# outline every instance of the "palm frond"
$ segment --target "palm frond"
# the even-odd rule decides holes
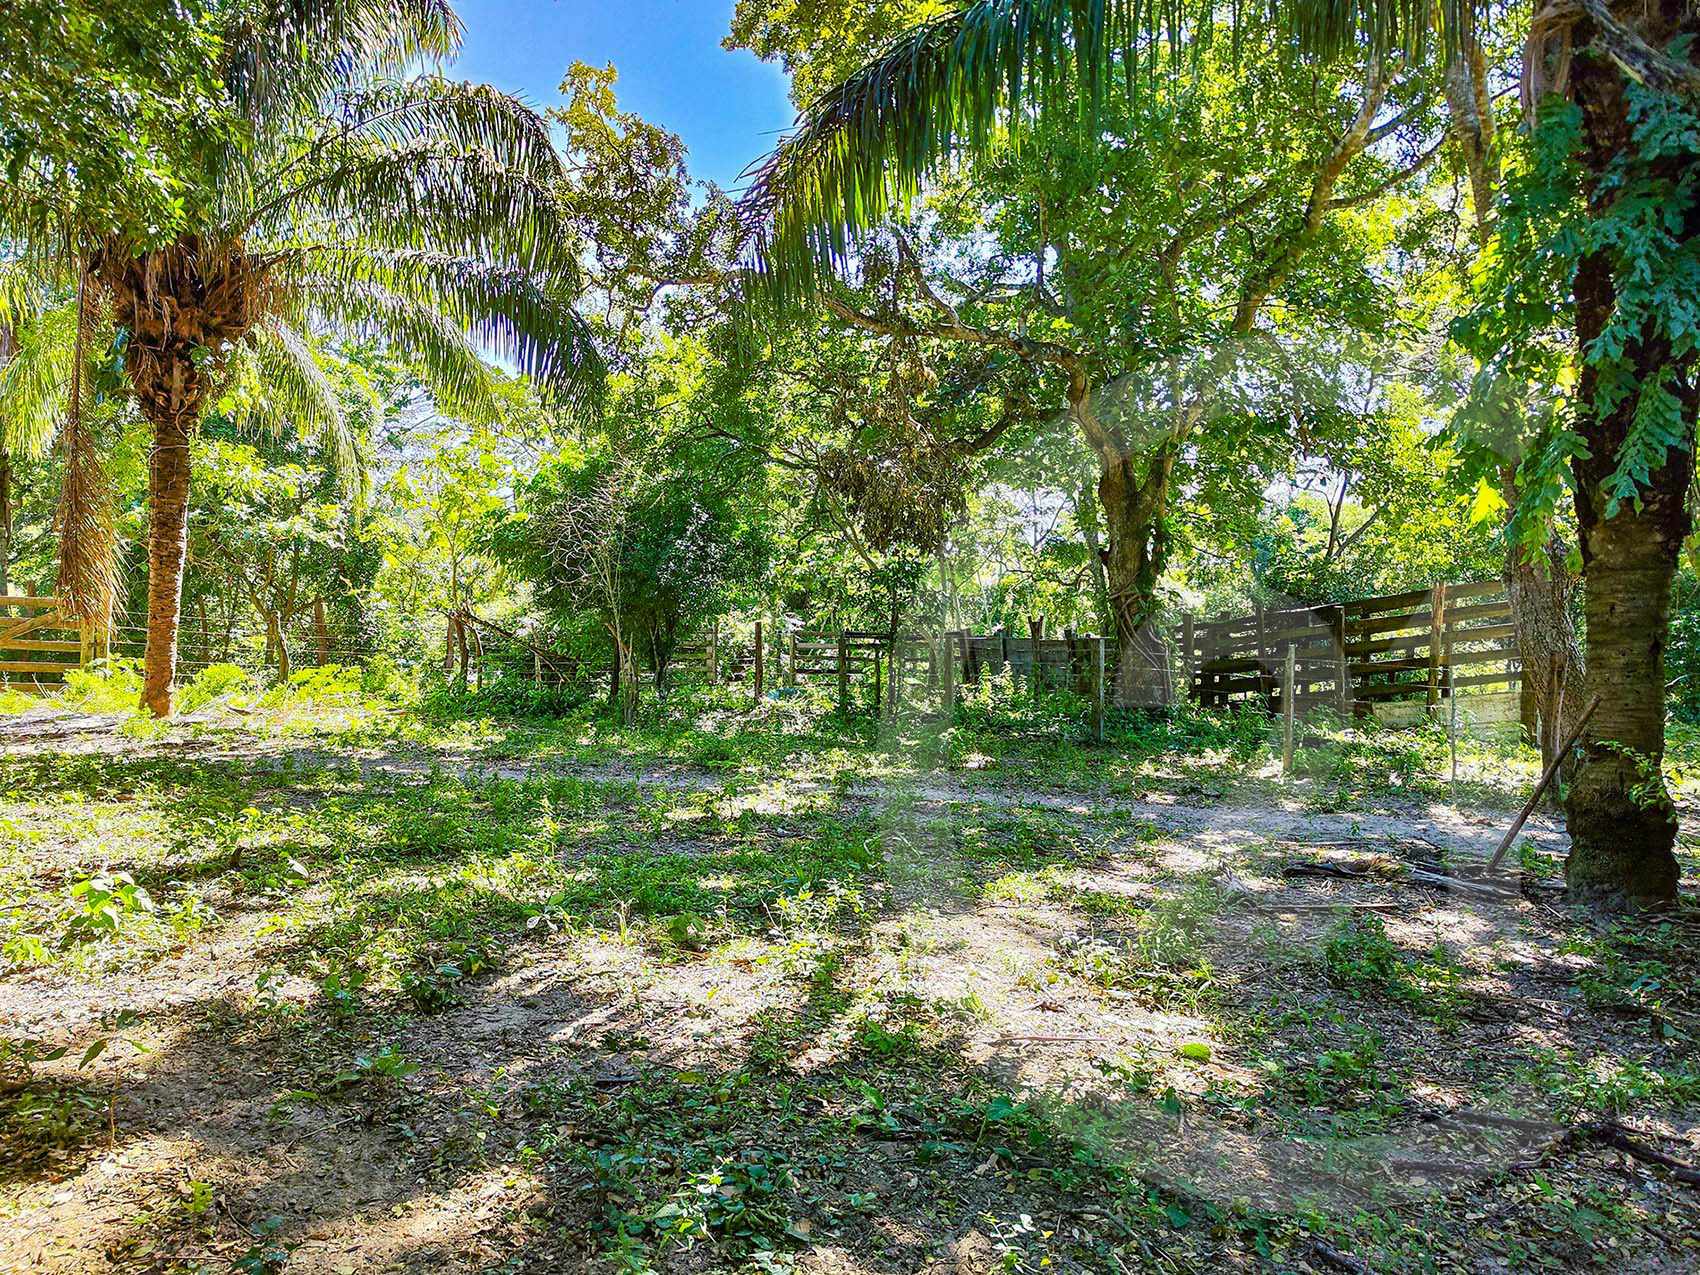
[[[52,294],[52,288],[37,263],[19,258],[0,259],[0,328],[15,328],[48,305]]]
[[[545,120],[524,102],[487,84],[457,81],[436,75],[423,75],[348,91],[339,97],[335,113],[342,122],[343,137],[398,145],[415,138],[432,137],[457,144],[463,149],[501,157],[503,164],[543,182],[553,180],[561,171],[560,157],[551,140]]]
[[[76,346],[76,304],[64,300],[57,305],[29,316],[19,315],[21,321],[11,329],[11,355],[0,363],[0,446],[16,454],[34,459],[46,453],[65,418]]]
[[[262,127],[275,128],[278,121],[325,110],[335,92],[346,87],[354,70],[373,76],[399,74],[422,61],[447,57],[458,49],[463,29],[448,0],[256,0],[236,10],[224,32],[225,78],[234,103],[243,117]]]
[[[590,329],[561,290],[535,274],[469,258],[416,250],[349,245],[298,250],[283,272],[294,281],[304,313],[357,325],[363,332],[434,362],[441,389],[469,411],[491,411],[488,355],[511,363],[572,410],[592,410],[602,392],[603,364]]]
[[[483,258],[526,269],[549,269],[575,287],[578,267],[552,191],[542,181],[509,167],[485,151],[471,151],[437,139],[418,139],[398,148],[385,148],[349,159],[272,198],[255,227],[264,236],[276,235],[286,227],[304,228],[319,242],[353,239],[396,248],[427,248],[464,257]]]
[[[980,0],[911,32],[801,113],[795,131],[754,170],[739,207],[746,225],[746,258],[765,294],[783,303],[804,298],[847,262],[856,241],[909,204],[925,180],[959,157],[983,155],[1005,137],[1017,142],[1039,127],[1078,126],[1087,137],[1097,133],[1111,88],[1137,93],[1141,50],[1164,38],[1175,44],[1189,32],[1208,34],[1218,20],[1218,6],[1208,0]],[[1431,38],[1432,0],[1277,0],[1271,12],[1287,51],[1333,57],[1349,50],[1372,57],[1398,49],[1419,54]],[[1440,0],[1440,26],[1449,33],[1473,0]],[[1238,3],[1227,14],[1238,31]]]
[[[238,423],[279,435],[289,431],[313,440],[332,464],[340,478],[351,487],[357,483],[352,427],[339,392],[323,368],[315,341],[289,324],[275,321],[257,326],[246,345],[252,385],[238,397],[242,405]]]

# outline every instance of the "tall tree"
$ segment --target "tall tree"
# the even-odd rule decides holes
[[[1533,336],[1567,320],[1579,373],[1544,449],[1523,462],[1524,507],[1553,508],[1569,478],[1580,524],[1591,689],[1602,699],[1566,797],[1573,846],[1566,875],[1575,897],[1614,907],[1672,899],[1677,887],[1674,808],[1662,779],[1665,647],[1672,575],[1690,523],[1687,502],[1697,404],[1695,296],[1700,156],[1692,108],[1700,83],[1690,52],[1700,14],[1681,0],[1613,4],[1608,0],[1560,1],[1536,14],[1525,53],[1526,109],[1541,112],[1543,140],[1500,233],[1517,265],[1501,275],[1500,303],[1474,327],[1474,346],[1488,360],[1489,385],[1552,371]],[[1159,32],[1204,28],[1213,5],[1186,16],[1121,0],[978,0],[903,37],[891,51],[813,104],[757,184],[758,262],[788,291],[811,290],[925,180],[961,153],[985,153],[1012,130],[1019,137],[1037,120],[1075,121],[1092,133],[1124,67],[1126,90],[1136,92]],[[1493,8],[1467,0],[1442,0],[1438,10],[1404,0],[1289,0],[1273,7],[1295,46],[1325,58],[1391,58],[1440,67]]]
[[[218,10],[216,84],[233,120],[233,138],[173,149],[187,191],[183,221],[165,239],[126,224],[86,245],[84,260],[101,302],[123,333],[124,372],[154,439],[149,469],[149,618],[143,704],[158,716],[170,711],[187,528],[190,440],[240,348],[264,362],[271,382],[288,388],[295,420],[334,418],[339,404],[310,356],[304,334],[316,322],[396,340],[417,357],[441,398],[474,413],[486,410],[493,377],[482,356],[493,350],[573,401],[583,401],[600,379],[589,334],[570,306],[576,271],[575,244],[550,193],[561,169],[543,120],[523,104],[490,88],[410,73],[457,48],[460,24],[444,0],[265,0]],[[6,191],[14,205],[36,187]]]
[[[1351,225],[1352,213],[1434,158],[1429,102],[1422,82],[1399,84],[1379,60],[1361,72],[1311,74],[1274,60],[1234,84],[1230,32],[1204,32],[1184,51],[1149,55],[1156,79],[1132,92],[1124,85],[1097,107],[1094,137],[1083,136],[1075,104],[1063,115],[1027,121],[1018,146],[1003,144],[989,121],[983,138],[945,103],[987,68],[952,68],[953,25],[994,43],[1010,33],[976,9],[908,38],[805,114],[803,127],[758,175],[745,205],[758,224],[756,255],[770,289],[784,296],[821,289],[828,309],[847,322],[878,331],[881,317],[846,305],[828,278],[831,266],[861,270],[870,239],[846,256],[819,227],[838,216],[833,189],[857,206],[897,213],[901,192],[882,193],[840,146],[876,119],[893,153],[923,143],[903,130],[928,124],[894,118],[894,85],[941,94],[935,108],[963,126],[962,141],[979,156],[971,185],[992,190],[988,215],[1002,251],[996,277],[931,278],[918,252],[906,258],[925,308],[900,328],[1046,368],[1059,380],[1066,413],[1097,460],[1106,589],[1118,642],[1118,699],[1125,704],[1167,701],[1169,661],[1160,635],[1158,586],[1172,550],[1175,503],[1196,437],[1212,421],[1253,411],[1292,423],[1320,405],[1301,401],[1292,367],[1337,343],[1345,325],[1384,323],[1387,306],[1364,305],[1374,247]],[[1072,103],[1105,89],[1101,78],[1060,55],[1058,63],[1036,62],[1032,79]],[[957,207],[973,199],[958,185],[941,202]],[[972,248],[941,254],[946,264],[974,260]],[[875,224],[857,213],[851,229]]]

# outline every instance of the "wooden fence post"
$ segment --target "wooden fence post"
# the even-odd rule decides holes
[[[719,681],[719,652],[718,633],[719,629],[718,618],[714,618],[711,623],[708,639],[707,661],[708,665],[708,681],[711,686],[717,686]]]
[[[1183,669],[1187,682],[1187,692],[1190,699],[1198,700],[1198,687],[1195,676],[1197,667],[1194,660],[1195,630],[1195,619],[1189,612],[1183,618]]]
[[[1429,659],[1427,705],[1431,709],[1438,704],[1440,696],[1440,672],[1445,660],[1444,646],[1446,587],[1444,583],[1433,587],[1431,594],[1431,619],[1429,645]]]
[[[1043,616],[1029,620],[1030,642],[1029,688],[1031,700],[1038,704],[1042,695],[1041,645],[1045,628],[1045,620]]]
[[[938,664],[940,683],[941,699],[947,720],[954,719],[956,704],[955,637],[947,632],[940,640],[940,658]]]
[[[1101,636],[1092,639],[1093,661],[1093,675],[1092,723],[1095,742],[1102,743],[1105,735],[1106,665],[1106,639]]]
[[[1283,776],[1291,772],[1294,751],[1295,701],[1295,645],[1289,642],[1286,648],[1282,693],[1283,721]]]
[[[794,687],[797,683],[797,636],[793,630],[789,635],[788,643],[789,649],[789,660],[786,677],[786,686]]]
[[[1337,708],[1343,723],[1349,721],[1352,713],[1353,696],[1350,667],[1346,651],[1345,606],[1336,606],[1333,611],[1331,622],[1331,635],[1336,665],[1337,695]]]
[[[897,718],[901,702],[904,667],[904,656],[903,641],[901,636],[893,639],[888,665],[888,704],[887,715],[892,721]]]
[[[838,706],[840,713],[847,716],[849,712],[849,656],[846,636],[841,630],[837,642]]]
[[[1266,666],[1265,618],[1263,604],[1254,602],[1255,649],[1256,673],[1260,692],[1268,706],[1273,697],[1273,677]]]
[[[755,704],[759,706],[764,694],[764,641],[763,622],[758,619],[755,623],[754,638],[753,684],[753,696]]]
[[[876,715],[882,710],[884,702],[884,694],[882,678],[883,652],[876,646],[872,648],[873,654],[874,688],[874,706]]]

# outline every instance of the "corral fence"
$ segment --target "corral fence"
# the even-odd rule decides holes
[[[1295,712],[1326,706],[1344,716],[1435,707],[1459,692],[1517,691],[1521,675],[1510,602],[1501,580],[1454,584],[1318,606],[1255,607],[1249,613],[1205,619],[1187,616],[1173,632],[1174,682],[1194,701],[1213,708],[1253,702],[1283,713],[1283,684],[1290,651]],[[1066,688],[1084,697],[1098,723],[1118,684],[1117,647],[1113,639],[1071,632],[1046,637],[1043,619],[1030,622],[1027,633],[810,632],[791,622],[755,622],[752,640],[729,641],[718,622],[674,652],[669,668],[712,684],[748,682],[758,700],[774,687],[828,683],[841,710],[869,703],[888,715],[919,697],[953,707],[961,686],[978,684],[988,673],[1006,673],[1035,694]],[[0,596],[0,685],[47,692],[62,686],[65,673],[109,653],[140,654],[140,635],[118,625],[110,649],[89,637],[56,597]],[[444,667],[467,678],[469,655],[482,684],[484,636],[530,647],[531,672],[538,681],[558,683],[608,675],[607,663],[556,652],[530,638],[465,612],[451,616]],[[304,662],[364,663],[372,652],[326,641],[322,625],[312,640],[302,640]],[[231,641],[200,652],[188,630],[181,662],[188,671],[230,652]]]
[[[1344,714],[1369,714],[1377,704],[1419,700],[1431,708],[1465,688],[1517,690],[1522,680],[1510,602],[1502,580],[1454,584],[1324,606],[1269,609],[1202,622],[1189,618],[1182,623],[1179,646],[1185,682],[1193,699],[1210,707],[1255,700],[1280,710],[1286,653],[1293,652],[1295,710],[1327,705]]]
[[[1292,652],[1294,711],[1326,707],[1343,717],[1376,715],[1393,720],[1448,701],[1457,691],[1517,690],[1521,678],[1509,600],[1501,580],[1452,584],[1336,604],[1255,608],[1247,614],[1185,619],[1170,634],[1171,668],[1141,667],[1130,681],[1140,693],[1135,708],[1172,701],[1177,692],[1211,708],[1257,703],[1282,714],[1285,665]],[[1001,630],[989,634],[868,631],[811,632],[792,621],[758,621],[734,642],[714,622],[699,638],[678,646],[668,667],[676,674],[693,673],[709,684],[747,684],[757,702],[778,686],[827,685],[842,712],[866,705],[892,716],[901,705],[925,699],[945,708],[989,674],[1004,675],[1037,695],[1067,689],[1083,697],[1096,724],[1115,701],[1119,680],[1117,643],[1113,639],[1068,631],[1047,637],[1044,619],[1035,619],[1025,634]],[[536,653],[534,675],[542,681],[611,674],[606,663]]]

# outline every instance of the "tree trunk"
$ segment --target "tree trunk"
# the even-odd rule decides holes
[[[292,662],[287,640],[280,617],[275,611],[266,611],[265,618],[267,627],[268,643],[275,659],[280,684],[287,683],[292,675]]]
[[[190,474],[189,441],[199,423],[224,351],[251,331],[260,290],[252,261],[235,245],[206,245],[196,236],[186,236],[138,256],[122,238],[109,241],[96,255],[93,272],[111,297],[113,320],[129,331],[124,350],[126,371],[142,414],[154,431],[149,466],[149,534],[148,629],[142,698],[144,710],[163,717],[170,713],[186,549]]]
[[[1639,508],[1626,501],[1608,518],[1604,484],[1613,472],[1636,405],[1634,395],[1604,418],[1589,411],[1597,388],[1595,371],[1585,366],[1578,389],[1579,427],[1591,451],[1574,462],[1588,648],[1588,688],[1600,701],[1564,799],[1572,846],[1565,873],[1573,898],[1614,910],[1656,904],[1676,898],[1679,870],[1673,851],[1677,828],[1675,809],[1662,777],[1666,699],[1664,657],[1670,618],[1671,589],[1681,547],[1691,525],[1685,498],[1694,467],[1691,449],[1673,449],[1642,491]],[[1584,348],[1600,333],[1616,302],[1609,260],[1592,256],[1583,260],[1577,276],[1577,341]],[[1643,384],[1659,368],[1674,365],[1686,420],[1695,420],[1697,394],[1692,388],[1693,356],[1674,359],[1664,341],[1647,340],[1634,353]]]
[[[189,444],[191,429],[199,417],[200,395],[182,396],[168,392],[164,403],[143,399],[143,409],[154,425],[154,440],[149,462],[149,548],[147,636],[141,706],[155,717],[170,716],[187,542],[190,471]],[[190,378],[197,384],[200,378],[190,366]],[[165,405],[177,410],[153,412]]]
[[[1686,443],[1670,449],[1635,497],[1611,511],[1607,489],[1638,406],[1638,394],[1624,395],[1608,413],[1597,410],[1600,370],[1583,359],[1576,394],[1576,427],[1588,448],[1572,462],[1583,574],[1589,692],[1600,701],[1564,795],[1572,847],[1565,872],[1573,899],[1613,910],[1666,903],[1676,897],[1680,870],[1673,852],[1678,820],[1662,774],[1666,697],[1664,658],[1669,629],[1671,588],[1682,544],[1691,527],[1686,497],[1694,469],[1692,430],[1700,404],[1694,353],[1675,354],[1664,334],[1650,325],[1623,350],[1641,387],[1666,376],[1690,435]],[[1598,210],[1618,197],[1617,185],[1600,180],[1626,147],[1637,145],[1630,125],[1623,72],[1606,57],[1583,57],[1571,65],[1570,92],[1583,113],[1583,165],[1590,204]],[[1614,317],[1619,294],[1611,256],[1604,251],[1581,258],[1574,282],[1576,347],[1585,355]],[[1636,15],[1658,45],[1675,31],[1678,8],[1668,0]],[[1587,20],[1575,32],[1579,48],[1593,35]]]
[[[1107,633],[1114,625],[1101,531],[1101,517],[1096,496],[1091,484],[1083,484],[1075,499],[1076,520],[1082,534],[1091,574],[1093,598],[1098,618],[1098,632]]]
[[[1154,459],[1143,476],[1139,474],[1135,458],[1126,456],[1102,465],[1098,490],[1106,532],[1106,546],[1101,552],[1117,649],[1113,702],[1122,707],[1161,707],[1173,701],[1169,648],[1157,625],[1156,585],[1167,558],[1169,539],[1164,521],[1169,465],[1163,455]]]
[[[313,613],[317,653],[317,662],[320,667],[330,664],[330,637],[325,603],[323,597],[315,597],[313,604]]]
[[[1625,509],[1607,520],[1592,515],[1583,526],[1584,602],[1588,636],[1588,689],[1600,700],[1564,798],[1572,845],[1565,873],[1573,898],[1616,910],[1674,900],[1679,872],[1673,850],[1677,829],[1676,811],[1662,779],[1665,709],[1664,649],[1669,623],[1670,596],[1681,538],[1670,534],[1670,520],[1657,513]]]
[[[1540,748],[1543,765],[1548,764],[1582,708],[1583,657],[1570,606],[1576,583],[1562,541],[1552,536],[1538,557],[1530,558],[1520,545],[1507,546],[1504,574],[1522,671],[1520,708],[1528,741]],[[1502,472],[1501,487],[1508,509],[1515,509],[1521,497],[1512,466]]]

